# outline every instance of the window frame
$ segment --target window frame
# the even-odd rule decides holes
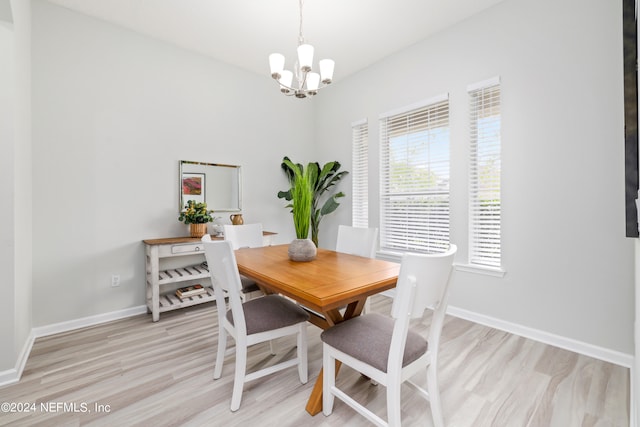
[[[369,187],[368,178],[368,123],[367,119],[361,119],[351,124],[352,134],[352,169],[351,173],[352,181],[352,226],[357,227],[369,227],[368,202],[368,193]]]
[[[503,276],[505,272],[503,267],[502,248],[502,206],[501,183],[502,143],[501,139],[502,125],[502,90],[500,77],[490,79],[467,86],[467,93],[469,105],[469,153],[468,176],[468,256],[466,265],[458,266],[459,270],[479,272],[492,275]],[[483,119],[486,120],[483,130],[479,123]],[[481,176],[481,169],[484,169],[484,177]]]
[[[451,164],[450,105],[448,93],[446,93],[405,107],[381,114],[379,118],[380,132],[380,248],[382,252],[393,254],[408,252],[427,253],[444,252],[450,244],[450,168]],[[401,153],[403,147],[407,150],[424,150],[424,160],[418,156],[407,154],[395,167],[391,165],[393,156],[391,146],[396,138],[396,153]],[[406,163],[406,167],[417,180],[393,179],[391,175],[403,169],[402,161]],[[438,148],[437,144],[446,144],[446,148]],[[419,157],[417,163],[412,160]]]

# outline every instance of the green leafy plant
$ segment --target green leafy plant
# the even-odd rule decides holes
[[[346,196],[342,191],[334,194],[328,194],[329,190],[339,182],[348,172],[344,171],[338,172],[341,166],[339,162],[335,161],[329,162],[322,167],[316,162],[308,163],[306,171],[301,164],[294,164],[288,157],[284,157],[281,167],[287,176],[292,187],[289,191],[279,191],[278,197],[290,201],[292,198],[293,180],[296,174],[296,169],[303,173],[308,174],[311,182],[312,192],[312,202],[310,216],[311,238],[315,245],[318,246],[318,240],[319,226],[323,217],[335,211],[339,205],[338,198]]]
[[[310,224],[313,195],[312,179],[310,175],[310,167],[305,170],[303,166],[299,164],[295,164],[285,157],[283,162],[291,172],[289,179],[291,186],[287,200],[292,202],[285,207],[290,207],[293,215],[294,226],[297,239],[304,239],[308,238]]]
[[[211,222],[215,219],[210,214],[214,212],[211,210],[207,210],[207,204],[203,202],[198,203],[193,200],[189,200],[185,206],[185,211],[181,213],[178,219],[186,224],[199,224]]]

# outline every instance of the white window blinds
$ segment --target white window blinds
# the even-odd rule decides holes
[[[449,175],[450,165],[449,142],[449,97],[445,95],[403,110],[382,115],[380,119],[381,159],[380,179],[381,187],[381,228],[380,241],[382,250],[418,252],[442,252],[449,247]]]
[[[368,124],[366,120],[361,120],[352,124],[352,169],[351,173],[352,181],[352,225],[356,227],[368,227],[368,129]]]
[[[469,88],[470,114],[469,211],[469,264],[499,268],[501,266],[501,196],[500,191],[501,169],[501,99],[500,84],[498,78]]]

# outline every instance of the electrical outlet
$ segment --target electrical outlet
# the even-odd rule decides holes
[[[111,276],[111,285],[112,287],[116,287],[120,286],[120,275],[115,275],[115,274]]]

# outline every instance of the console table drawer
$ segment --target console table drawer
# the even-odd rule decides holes
[[[204,249],[204,244],[187,244],[185,245],[171,245],[171,253],[174,254],[203,253]]]
[[[157,245],[158,257],[161,258],[168,258],[180,256],[185,255],[190,255],[199,254],[204,255],[204,247],[203,243],[199,242],[192,242],[194,243],[171,244],[161,245]]]

